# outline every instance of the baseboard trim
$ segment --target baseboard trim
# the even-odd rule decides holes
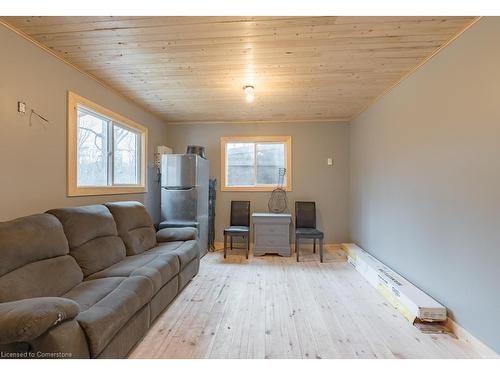
[[[339,244],[324,244],[324,250],[329,251],[336,251],[341,250],[341,245]],[[215,249],[211,252],[218,251],[224,250],[223,249],[223,242],[216,242],[218,241],[214,242]],[[301,248],[307,249],[311,249],[311,251],[313,247],[312,244],[301,244]],[[293,243],[291,246],[293,253],[295,250],[295,246]],[[253,247],[253,243],[251,241],[250,245],[250,249],[254,248]]]
[[[494,350],[488,346],[465,329],[448,316],[445,322],[443,322],[446,328],[459,340],[464,342],[468,344],[483,358],[500,358],[499,354]],[[341,250],[347,254],[347,248],[341,245]]]
[[[458,339],[467,343],[471,345],[478,354],[479,354],[484,358],[500,359],[500,355],[494,350],[488,346],[469,332],[464,328],[457,323],[452,319],[448,317],[445,325]]]
[[[473,348],[481,357],[486,358],[499,359],[500,355],[494,350],[485,344],[457,323],[452,319],[448,317],[445,326],[455,335],[457,339],[465,342],[473,347]],[[340,244],[324,244],[324,249],[328,251],[344,251]],[[223,251],[223,242],[215,242],[215,251]],[[312,245],[304,244],[304,248],[308,248],[312,249]],[[295,246],[292,243],[292,250],[294,251]],[[252,249],[252,242],[250,246]]]

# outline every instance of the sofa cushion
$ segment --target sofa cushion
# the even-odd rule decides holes
[[[68,255],[46,259],[28,264],[8,273],[0,278],[0,303],[22,299],[40,297],[56,297],[60,296],[81,282],[83,278],[82,272],[75,259]]]
[[[173,254],[177,256],[179,260],[181,270],[185,268],[193,259],[199,258],[200,254],[199,246],[197,240],[189,240],[191,241],[179,242],[161,243],[156,247],[150,251],[153,253],[164,254]]]
[[[167,228],[161,229],[157,232],[156,237],[158,243],[166,242],[195,240],[197,238],[198,232],[197,228],[187,227],[182,228]]]
[[[80,312],[76,318],[84,331],[88,339],[91,357],[97,357],[123,326],[145,305],[152,299],[152,288],[150,280],[144,277],[114,277],[85,281],[68,292],[63,297],[73,300],[79,304]]]
[[[149,251],[138,255],[125,257],[125,259],[104,270],[88,276],[87,280],[119,276],[123,277],[130,276],[143,276],[148,278],[152,282],[154,294],[179,273],[180,267],[178,257],[174,254],[170,254],[150,253]]]
[[[150,250],[150,252],[154,252],[169,253],[169,252],[177,249],[182,245],[183,245],[185,241],[173,241],[171,242],[166,242],[157,244],[157,246]],[[161,247],[161,252],[160,250]]]
[[[78,314],[79,310],[78,306],[74,301],[58,297],[45,297],[41,298],[33,298],[14,301],[13,302],[0,304],[0,344],[7,344],[17,342],[28,342],[37,338],[47,331],[63,321],[73,318]]]
[[[88,206],[56,209],[48,211],[59,219],[62,224],[69,243],[70,253],[76,260],[86,276],[104,269],[116,263],[125,258],[125,247],[123,242],[118,235],[115,222],[112,215],[106,207],[102,205],[92,205]]]
[[[68,254],[69,250],[67,240],[64,234],[62,225],[54,216],[47,214],[37,214],[16,219],[11,221],[0,223],[0,276],[32,262],[64,255]]]
[[[26,298],[59,296],[69,290],[82,281],[83,277],[81,270],[73,258],[68,255],[68,243],[63,231],[63,227],[56,217],[48,214],[38,214],[16,219],[8,222],[0,223],[0,302],[7,302]]]
[[[116,222],[119,235],[124,241],[128,255],[136,255],[152,248],[156,245],[156,233],[151,218],[145,208],[140,202],[131,201],[129,202],[114,202],[105,204],[111,212]]]

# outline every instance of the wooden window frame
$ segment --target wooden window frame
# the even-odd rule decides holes
[[[277,185],[270,185],[262,186],[264,185],[248,186],[226,186],[226,144],[229,143],[245,142],[252,143],[285,143],[286,184],[283,189],[286,191],[292,191],[292,136],[232,136],[230,137],[220,137],[221,169],[221,191],[246,192],[270,192],[276,189]]]
[[[68,106],[67,131],[67,193],[68,197],[79,196],[106,195],[124,194],[147,193],[147,149],[148,129],[141,125],[94,102],[68,90],[68,95],[67,102]],[[140,137],[140,176],[140,180],[139,184],[129,185],[119,185],[80,187],[77,184],[77,110],[78,106],[88,110],[117,123],[117,125],[137,131]]]

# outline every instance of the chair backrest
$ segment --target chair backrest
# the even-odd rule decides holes
[[[230,224],[232,226],[245,226],[250,227],[250,201],[231,201],[231,205]]]
[[[296,228],[316,228],[316,215],[315,202],[295,201],[295,208],[296,222],[295,224]]]

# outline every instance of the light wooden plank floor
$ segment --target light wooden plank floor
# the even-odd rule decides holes
[[[445,335],[423,334],[410,324],[392,307],[347,263],[342,251],[329,251],[323,264],[319,263],[318,254],[306,253],[299,264],[292,258],[275,256],[251,257],[247,260],[235,250],[224,260],[221,252],[210,253],[202,259],[200,272],[177,298],[155,322],[148,333],[130,354],[131,358],[370,358],[480,358],[481,354],[470,343]]]

